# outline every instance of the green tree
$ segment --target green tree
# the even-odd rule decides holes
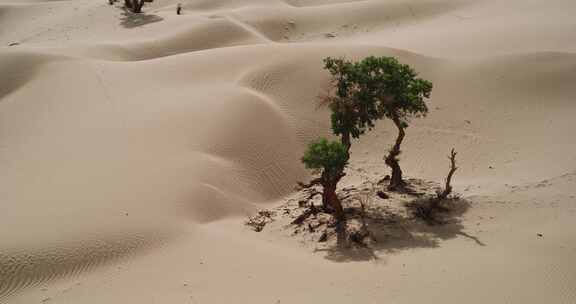
[[[402,172],[398,158],[401,152],[401,147],[410,118],[426,116],[428,109],[424,100],[430,96],[432,88],[432,83],[417,77],[417,73],[409,66],[401,63],[393,57],[377,57],[371,56],[357,62],[353,62],[342,59],[327,58],[324,60],[325,66],[333,76],[336,88],[335,96],[331,96],[328,101],[332,110],[332,127],[334,134],[342,136],[342,144],[346,144],[349,149],[350,136],[357,138],[368,129],[372,129],[376,120],[387,118],[392,120],[399,131],[395,143],[384,158],[386,163],[392,170],[389,189],[398,189],[405,185],[402,176]]]
[[[401,64],[395,58],[387,57],[370,57],[365,59],[366,65],[370,67],[369,72],[370,78],[374,80],[376,84],[373,89],[373,91],[378,100],[378,113],[384,117],[392,120],[398,130],[398,134],[393,146],[385,157],[385,162],[392,170],[389,189],[393,189],[402,188],[405,184],[402,177],[402,172],[398,158],[401,152],[401,145],[405,135],[405,130],[408,126],[410,118],[415,117],[423,117],[429,112],[425,102],[425,99],[430,97],[433,86],[431,82],[417,77],[418,75],[409,65]]]
[[[345,218],[342,205],[336,193],[337,185],[341,178],[345,176],[344,169],[346,167],[349,157],[345,146],[336,141],[329,141],[323,138],[321,138],[314,142],[310,143],[302,158],[302,161],[308,169],[312,169],[321,171],[321,175],[318,181],[323,186],[322,198],[323,208],[327,211],[333,211],[335,216],[339,221]]]

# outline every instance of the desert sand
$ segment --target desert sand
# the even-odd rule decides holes
[[[136,17],[122,10],[122,0],[111,6],[104,0],[0,0],[0,299],[2,303],[510,303],[576,303],[576,17],[576,0],[555,0],[157,0],[145,5],[143,14]],[[457,148],[459,168],[454,181],[455,191],[471,202],[458,231],[448,231],[426,242],[392,239],[370,259],[331,258],[294,238],[274,231],[253,232],[243,221],[259,209],[277,206],[293,193],[295,183],[311,177],[299,160],[308,141],[330,134],[329,110],[318,106],[316,98],[329,81],[329,74],[322,69],[322,58],[344,56],[355,60],[369,55],[394,56],[434,83],[429,116],[410,125],[401,160],[406,176],[441,182],[447,170],[446,155],[451,147]],[[352,144],[352,161],[341,187],[356,184],[362,176],[379,177],[390,172],[381,159],[395,137],[395,127],[384,120],[374,130]],[[183,16],[174,13],[179,2],[183,5]]]

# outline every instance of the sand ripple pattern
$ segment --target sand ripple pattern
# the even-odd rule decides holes
[[[13,294],[20,290],[65,277],[74,277],[112,262],[127,258],[159,245],[166,241],[166,236],[158,234],[135,234],[130,236],[101,238],[96,240],[86,240],[78,243],[64,244],[35,251],[21,251],[17,250],[5,252],[0,252],[0,302],[4,301]]]

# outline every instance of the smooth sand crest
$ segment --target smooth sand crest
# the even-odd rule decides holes
[[[156,0],[145,7],[143,16],[134,16],[105,1],[0,1],[0,177],[0,303],[243,303],[348,302],[367,303],[574,303],[576,299],[576,204],[576,142],[573,138],[576,92],[575,2],[562,0],[454,1],[233,0],[199,1]],[[370,55],[395,56],[434,83],[429,115],[409,126],[401,162],[407,175],[441,182],[447,166],[446,154],[453,146],[459,151],[455,187],[472,205],[462,220],[461,234],[449,233],[429,246],[405,239],[377,252],[378,260],[333,259],[278,232],[255,233],[242,225],[245,218],[260,208],[278,206],[293,190],[294,184],[310,177],[299,160],[306,144],[318,136],[330,135],[329,112],[316,101],[330,81],[321,60],[328,55],[358,59]],[[382,159],[396,133],[393,125],[384,120],[370,133],[353,143],[353,160],[341,187],[389,173]],[[185,13],[177,17],[174,7],[182,1]]]

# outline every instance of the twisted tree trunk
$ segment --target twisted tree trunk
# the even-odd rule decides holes
[[[406,185],[402,177],[402,171],[399,162],[398,157],[401,152],[400,147],[405,135],[404,127],[401,121],[396,113],[391,117],[394,123],[398,129],[398,135],[395,144],[389,152],[385,159],[385,162],[392,170],[390,182],[388,188],[390,190],[397,190],[402,188]]]
[[[336,193],[337,185],[338,181],[345,175],[339,173],[339,177],[335,177],[323,176],[322,181],[323,190],[322,195],[322,199],[323,207],[325,211],[330,213],[334,213],[335,218],[339,221],[344,220],[345,217],[343,208],[341,202]]]

